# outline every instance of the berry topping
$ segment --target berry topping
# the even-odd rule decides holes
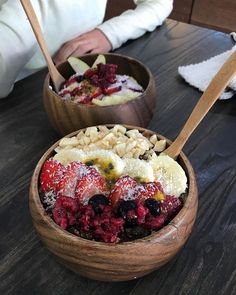
[[[146,207],[150,210],[149,211],[152,215],[156,217],[156,216],[160,215],[161,211],[160,206],[158,201],[157,201],[153,198],[150,198],[146,199],[144,203],[145,207]]]
[[[122,218],[126,219],[127,217],[128,212],[133,211],[137,208],[137,205],[135,201],[131,200],[125,201],[126,200],[121,200],[117,209],[117,212],[118,216],[122,217]]]
[[[52,190],[55,191],[58,183],[63,176],[63,174],[65,170],[64,166],[60,163],[52,158],[49,158],[44,164],[42,168],[42,173],[41,171],[40,180],[41,188],[44,193],[52,191]]]
[[[115,216],[111,206],[105,205],[103,210],[100,215],[95,213],[91,205],[83,206],[78,219],[77,218],[77,222],[81,237],[82,236],[86,236],[90,235],[90,237],[98,241],[101,241],[109,243],[114,243],[120,241],[118,236],[123,230],[124,220],[121,218]]]
[[[116,86],[113,87],[111,85],[110,87],[106,88],[103,89],[103,94],[108,95],[110,95],[121,90],[122,88],[122,86],[120,85]]]
[[[153,215],[148,215],[145,222],[144,227],[148,229],[157,230],[164,226],[165,218],[163,214],[160,215],[156,217],[152,216]]]
[[[150,198],[156,198],[160,192],[162,195],[162,188],[159,182],[155,181],[157,182],[151,182],[143,184],[143,189],[140,189],[137,194],[137,199],[138,199],[143,202],[147,199]]]
[[[136,201],[132,200],[124,201],[126,200],[121,200],[117,209],[117,215],[121,217],[125,220],[126,224],[126,226],[132,226],[139,225],[145,222],[145,218],[148,212],[148,209],[144,207],[141,203],[137,203]]]
[[[97,194],[104,194],[108,193],[108,190],[105,178],[104,179],[96,169],[92,167],[88,167],[89,172],[78,180],[76,187],[75,193],[76,197],[82,205],[83,204],[88,204],[89,199],[93,196]]]
[[[69,197],[61,197],[57,198],[54,209],[52,211],[54,220],[61,228],[66,229],[70,225],[74,225],[76,222],[75,214],[78,210],[78,203],[76,199],[73,199]]]
[[[72,75],[66,82],[66,87],[70,86],[71,84],[77,81],[77,76],[76,75]]]
[[[180,198],[178,198],[171,196],[167,195],[164,201],[163,200],[160,204],[162,214],[165,216],[165,220],[169,220],[173,218],[180,210],[183,206],[183,204]]]
[[[92,206],[93,210],[97,213],[101,213],[103,211],[104,207],[104,206],[109,204],[109,202],[108,198],[104,195],[100,194],[97,194],[93,196],[89,199],[88,204]]]
[[[111,64],[105,64],[99,63],[97,66],[97,68],[91,69],[91,68],[87,70],[84,74],[84,78],[89,80],[92,84],[99,87],[104,90],[110,86],[110,84],[112,84],[116,82],[116,77],[117,65]],[[113,90],[112,94],[114,92]]]
[[[65,171],[62,178],[61,179],[56,187],[56,190],[58,197],[63,196],[74,198],[75,196],[75,191],[77,183],[78,180],[89,172],[87,166],[79,162],[72,162],[65,167]]]
[[[137,189],[138,184],[137,181],[129,176],[122,176],[124,177],[120,177],[116,182],[109,196],[110,199],[113,206],[116,206],[118,201],[123,200],[132,200],[136,199],[136,195]]]

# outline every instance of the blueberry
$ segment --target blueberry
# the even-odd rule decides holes
[[[76,77],[77,82],[79,83],[84,79],[83,75],[80,75]]]
[[[136,202],[132,200],[127,200],[129,201],[122,200],[119,205],[117,211],[118,216],[122,217],[125,221],[125,225],[128,227],[132,227],[136,225],[136,221],[137,217],[135,211],[135,210],[137,207],[137,206]],[[128,218],[128,212],[132,213],[131,214],[132,217],[130,217],[130,214]],[[129,212],[131,211],[133,211],[133,212]]]
[[[109,204],[109,202],[108,198],[104,195],[100,194],[97,194],[93,196],[89,199],[88,204],[92,206],[92,207],[96,213],[101,213],[102,211],[102,207]]]
[[[148,208],[150,213],[154,216],[156,216],[160,215],[161,211],[160,206],[158,201],[153,198],[149,198],[145,200],[144,205]]]

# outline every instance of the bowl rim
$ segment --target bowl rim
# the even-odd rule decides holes
[[[122,58],[127,59],[138,64],[140,66],[145,70],[149,78],[148,84],[142,93],[135,98],[132,99],[124,103],[115,105],[100,106],[91,104],[92,105],[82,104],[77,104],[70,100],[63,100],[58,93],[55,92],[52,87],[49,83],[50,79],[50,75],[48,71],[44,81],[44,84],[46,88],[46,91],[49,91],[50,95],[51,98],[52,94],[56,99],[62,101],[62,102],[71,104],[74,106],[81,107],[82,109],[85,108],[97,108],[95,107],[103,108],[116,107],[121,105],[125,105],[134,103],[134,101],[142,99],[146,94],[148,88],[150,88],[151,82],[153,82],[155,86],[155,81],[152,73],[148,67],[140,61],[134,58],[130,57],[126,55],[114,53],[103,53],[104,56],[117,56]],[[86,56],[93,56],[97,55],[98,56],[99,54],[88,53],[77,57],[82,59],[82,58]],[[64,64],[68,63],[68,61],[65,61],[57,66],[57,68],[59,68]]]
[[[87,247],[91,247],[91,242],[94,248],[108,250],[112,247],[116,247],[117,249],[125,247],[128,249],[134,246],[139,246],[147,242],[154,243],[158,243],[163,237],[171,235],[178,231],[178,226],[181,222],[182,219],[190,208],[196,203],[196,208],[198,204],[198,192],[195,175],[194,171],[190,162],[186,156],[182,151],[179,156],[184,163],[187,168],[188,165],[188,194],[184,205],[177,215],[172,219],[169,223],[159,230],[145,237],[130,241],[126,242],[120,242],[115,244],[102,242],[91,240],[86,239],[75,235],[63,229],[53,221],[53,220],[46,212],[43,206],[39,196],[39,178],[41,170],[43,164],[50,156],[58,145],[61,139],[74,136],[79,132],[87,128],[83,128],[68,134],[61,138],[50,147],[42,156],[38,162],[34,170],[31,180],[30,192],[29,197],[34,203],[40,216],[44,222],[54,230],[58,235],[71,241]],[[123,124],[119,124],[123,126],[128,129],[137,129],[143,133],[156,134],[159,139],[166,139],[169,145],[171,142],[170,140],[154,131],[141,127]],[[92,127],[105,126],[109,128],[113,127],[118,124],[103,124],[99,125],[91,126]]]

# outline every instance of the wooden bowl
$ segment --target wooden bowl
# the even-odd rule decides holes
[[[130,242],[119,243],[113,245],[84,239],[74,235],[60,228],[47,214],[40,201],[38,188],[40,171],[44,162],[53,155],[53,151],[58,145],[59,141],[49,148],[39,161],[32,176],[29,201],[31,214],[35,228],[46,247],[57,257],[60,262],[70,269],[86,277],[97,280],[106,281],[121,281],[130,280],[141,277],[159,268],[173,258],[182,247],[190,235],[196,217],[198,201],[197,187],[193,168],[184,153],[180,153],[179,162],[185,171],[188,178],[188,195],[184,206],[172,221],[160,230],[144,238],[135,240]],[[155,133],[146,129],[130,126],[124,126],[128,129],[136,128],[146,136],[149,137]],[[69,137],[76,135],[78,131],[66,136]],[[157,134],[159,139],[164,139],[164,137]],[[107,127],[113,127],[111,124]]]
[[[156,96],[155,81],[149,69],[144,65],[135,59],[121,55],[109,53],[105,55],[107,63],[113,63],[118,65],[118,74],[125,74],[134,77],[137,81],[145,90],[139,97],[124,104],[110,106],[80,105],[73,102],[61,99],[49,86],[49,74],[45,79],[43,91],[43,98],[45,110],[52,125],[61,135],[64,135],[79,129],[91,126],[103,124],[118,124],[116,123],[135,125],[143,127],[146,127],[152,118],[155,106]],[[74,73],[74,72],[67,61],[58,67],[61,74],[67,79]],[[89,65],[92,65],[98,55],[95,54],[90,54],[79,57]]]

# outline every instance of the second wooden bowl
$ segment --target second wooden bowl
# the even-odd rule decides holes
[[[65,135],[78,129],[101,124],[114,124],[118,123],[146,127],[152,118],[155,106],[156,98],[156,91],[154,79],[149,69],[139,61],[129,57],[121,55],[109,53],[110,54],[104,54],[107,63],[113,63],[118,65],[118,74],[128,75],[134,77],[140,85],[144,88],[144,92],[139,97],[124,104],[109,106],[82,105],[76,104],[68,100],[62,100],[49,86],[50,80],[48,74],[44,82],[43,95],[44,106],[49,119],[52,125],[61,135]],[[59,66],[60,73],[67,79],[74,73],[68,62],[65,62]],[[92,65],[98,55],[95,54],[90,54],[79,57],[89,65]]]
[[[70,269],[86,277],[103,281],[120,281],[131,280],[145,275],[159,268],[173,258],[186,242],[191,232],[196,217],[198,200],[197,187],[193,168],[185,155],[181,153],[179,158],[179,162],[188,177],[188,195],[183,207],[173,220],[167,226],[147,237],[129,242],[120,243],[113,245],[84,239],[74,235],[60,228],[47,214],[44,209],[40,200],[38,187],[39,183],[39,177],[42,166],[49,157],[53,156],[54,150],[58,145],[59,140],[45,153],[38,163],[32,177],[30,189],[30,210],[35,228],[46,247],[57,257],[60,262]],[[125,126],[129,129],[136,128],[146,136],[149,137],[155,133],[149,130],[137,127]],[[78,131],[66,136],[69,137],[76,135]],[[161,140],[165,137],[157,135]]]

